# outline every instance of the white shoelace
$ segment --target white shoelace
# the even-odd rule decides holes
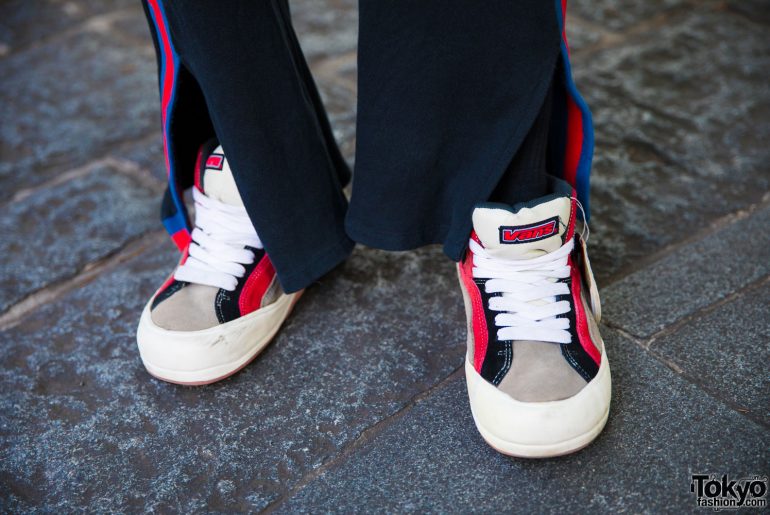
[[[502,295],[490,297],[489,310],[501,312],[495,316],[495,324],[498,328],[497,335],[499,340],[528,340],[558,343],[570,343],[569,319],[565,317],[556,318],[571,311],[570,303],[565,300],[556,301],[556,296],[570,294],[569,286],[565,283],[557,280],[570,277],[568,258],[574,246],[574,237],[554,252],[531,259],[523,260],[503,259],[490,256],[486,250],[472,238],[469,243],[473,256],[473,277],[488,279],[485,286],[488,293],[502,293]]]
[[[189,257],[176,271],[174,275],[175,280],[221,288],[232,292],[237,287],[238,281],[245,273],[245,265],[253,263],[255,258],[254,253],[244,247],[264,248],[249,218],[245,208],[226,204],[208,197],[193,186],[193,196],[195,203],[195,211],[196,226],[191,235],[192,239],[189,249]]]

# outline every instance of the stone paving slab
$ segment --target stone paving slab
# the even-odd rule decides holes
[[[506,458],[488,447],[477,433],[469,410],[464,379],[457,379],[417,404],[414,408],[338,465],[324,472],[277,509],[279,513],[319,512],[368,513],[372,512],[545,513],[624,512],[634,513],[695,512],[695,499],[689,490],[692,473],[765,474],[770,457],[770,432],[686,382],[628,340],[605,328],[604,332],[613,371],[613,403],[610,422],[597,441],[576,455],[540,461]]]
[[[770,157],[770,147],[760,142],[770,140],[770,91],[765,82],[770,73],[770,48],[766,43],[766,28],[739,17],[730,17],[704,6],[677,17],[669,23],[624,44],[578,60],[575,69],[578,85],[593,109],[596,132],[596,157],[592,176],[593,258],[600,282],[655,250],[692,234],[709,221],[757,202],[770,190],[770,173],[766,172]]]
[[[315,0],[290,0],[289,3],[294,27],[306,58],[311,65],[330,56],[334,56],[347,53],[356,50],[358,33],[358,17],[357,0],[326,0],[322,2]]]
[[[5,505],[11,511],[35,509],[63,513],[85,505],[95,511],[254,511],[276,500],[299,479],[339,453],[365,429],[404,407],[413,397],[448,376],[461,364],[465,338],[464,314],[454,271],[438,247],[400,255],[359,248],[350,260],[307,292],[279,336],[260,358],[231,379],[206,388],[177,387],[150,378],[141,365],[135,345],[135,325],[144,302],[171,269],[177,257],[169,242],[152,255],[144,254],[55,303],[42,306],[19,326],[0,334],[0,481],[7,489]],[[409,292],[409,304],[403,303],[405,290]]]
[[[94,167],[87,175],[63,184],[46,187],[23,199],[3,207],[3,215],[0,219],[0,253],[3,257],[0,267],[0,312],[4,311],[29,293],[79,272],[85,265],[109,254],[143,233],[157,228],[160,194],[108,165]]]
[[[118,9],[140,5],[138,0],[67,0],[66,2],[53,0],[37,0],[33,2],[25,0],[4,0],[0,5],[0,45],[5,45],[8,51],[12,52],[21,47],[34,44],[47,37],[63,30],[69,29],[93,16]]]
[[[766,281],[762,286],[750,290],[712,312],[653,342],[652,347],[654,353],[664,357],[682,370],[684,374],[715,397],[727,400],[748,416],[770,428],[770,378],[767,365],[770,361],[770,284]]]
[[[733,292],[760,279],[770,273],[770,247],[765,236],[770,219],[770,207],[765,207],[747,218],[734,223],[698,241],[683,247],[648,267],[639,270],[603,290],[603,315],[604,319],[638,337],[646,338],[677,321],[728,296]]]
[[[144,54],[117,42],[107,34],[96,31],[88,31],[60,38],[54,38],[42,45],[0,60],[0,116],[15,123],[0,123],[0,177],[4,186],[0,192],[0,201],[19,189],[35,185],[70,168],[75,168],[106,153],[109,146],[143,137],[158,130],[160,120],[155,57],[148,53]]]
[[[631,0],[569,0],[567,19],[569,24],[569,15],[574,13],[609,30],[616,31],[622,31],[655,17],[669,13],[675,9],[688,7],[696,3],[688,0],[659,0],[652,2],[642,2]]]

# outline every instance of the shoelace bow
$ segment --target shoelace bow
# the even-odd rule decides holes
[[[528,340],[559,343],[570,343],[571,339],[569,318],[559,316],[570,312],[571,306],[569,301],[556,299],[557,296],[571,294],[568,284],[559,280],[570,277],[569,256],[574,246],[574,237],[555,251],[535,258],[523,260],[504,259],[490,256],[487,250],[471,238],[469,243],[473,256],[473,277],[487,279],[485,286],[487,293],[501,293],[501,296],[492,296],[489,301],[489,310],[500,312],[495,317],[495,324],[498,328],[497,335],[499,340]]]
[[[221,288],[232,292],[237,287],[238,281],[245,273],[245,266],[254,262],[255,256],[253,252],[245,247],[264,248],[244,208],[223,203],[207,196],[194,187],[192,192],[196,210],[195,214],[196,226],[191,234],[192,240],[189,249],[189,255],[184,264],[177,268],[174,276],[175,280]]]

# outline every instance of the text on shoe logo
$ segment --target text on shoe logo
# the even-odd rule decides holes
[[[211,154],[206,161],[206,168],[219,170],[223,170],[224,160],[224,154]]]
[[[505,244],[511,244],[528,243],[541,240],[549,237],[558,234],[559,221],[559,217],[555,216],[546,220],[522,226],[499,226],[500,239],[500,243]]]

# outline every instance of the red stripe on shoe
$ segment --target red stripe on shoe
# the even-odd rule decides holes
[[[178,231],[171,236],[172,239],[179,249],[184,252],[188,248],[191,241],[191,234],[187,229],[183,229]]]
[[[260,308],[262,300],[273,279],[276,275],[272,263],[266,253],[246,281],[240,295],[239,304],[239,308],[241,316],[248,314]]]
[[[592,340],[588,326],[587,316],[590,316],[585,312],[581,296],[581,275],[572,257],[569,258],[571,270],[571,286],[573,302],[573,306],[575,310],[576,330],[581,345],[598,366],[601,361],[601,356],[597,347]]]
[[[488,332],[481,294],[477,284],[474,282],[472,274],[472,254],[469,250],[463,263],[459,264],[462,281],[464,287],[471,300],[472,314],[472,326],[474,338],[474,367],[476,371],[480,373],[488,345]]]

